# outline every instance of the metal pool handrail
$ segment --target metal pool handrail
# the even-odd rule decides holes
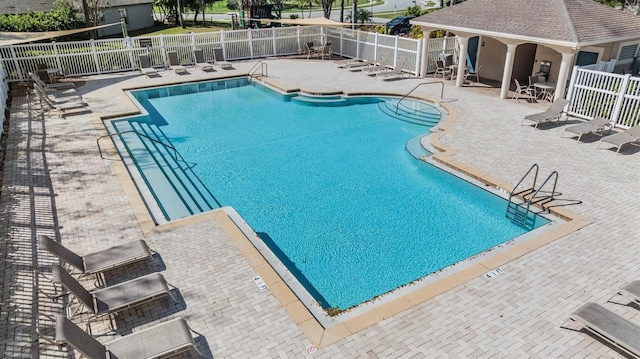
[[[252,78],[255,73],[259,70],[260,70],[260,75],[268,77],[268,68],[267,63],[261,62],[263,61],[257,61],[251,68],[248,72],[249,77]]]
[[[395,115],[399,114],[398,113],[400,103],[406,98],[414,91],[418,88],[423,85],[431,84],[435,84],[437,83],[441,84],[441,91],[440,98],[443,99],[444,85],[445,85],[443,81],[433,81],[429,82],[424,82],[417,85],[400,99],[396,104],[396,108]]]
[[[153,138],[147,135],[134,130],[128,130],[126,131],[118,132],[111,134],[101,136],[96,140],[98,149],[102,160],[104,158],[100,144],[100,140],[107,137],[111,137],[122,134],[127,133],[134,133],[151,141],[162,145],[167,148],[173,150],[174,154],[174,160],[176,161],[180,160],[186,164],[189,164],[182,157],[174,147],[163,142]]]

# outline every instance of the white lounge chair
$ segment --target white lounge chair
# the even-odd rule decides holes
[[[82,357],[93,359],[106,359],[110,358],[125,359],[162,358],[191,350],[195,350],[199,356],[203,357],[197,348],[191,333],[192,331],[185,320],[180,318],[173,319],[102,344],[71,321],[62,314],[56,317],[56,327],[55,342],[60,345],[68,345],[80,353]]]
[[[520,102],[520,99],[526,99],[530,101],[531,102],[537,98],[534,92],[528,87],[520,84],[520,82],[516,79],[514,79],[514,80],[516,87],[514,91],[514,93],[513,98]]]
[[[406,59],[405,57],[399,57],[395,67],[392,69],[384,71],[378,72],[374,75],[377,77],[381,77],[385,78],[392,77],[402,77],[403,75],[403,70]]]
[[[564,112],[564,108],[568,105],[569,101],[565,99],[557,99],[550,105],[548,109],[543,112],[525,116],[521,123],[522,126],[526,120],[533,123],[535,128],[541,123],[548,122],[556,120],[560,120]]]
[[[361,71],[369,75],[374,75],[375,73],[388,70],[388,55],[382,55],[379,62],[377,65],[369,66],[371,67],[362,68]]]
[[[631,127],[626,130],[622,132],[613,134],[602,138],[598,143],[597,148],[599,149],[601,144],[603,143],[611,145],[617,148],[616,153],[618,153],[623,145],[632,143],[640,141],[640,124],[635,126]]]
[[[581,137],[586,134],[591,133],[602,135],[604,134],[606,130],[610,131],[612,127],[611,123],[608,119],[601,117],[597,117],[592,120],[588,122],[575,125],[567,127],[561,136],[561,137],[565,137],[565,133],[569,133],[572,137],[577,135],[578,136],[577,140],[580,141]]]
[[[628,320],[621,317],[596,303],[586,303],[571,315],[570,319],[582,324],[589,331],[626,352],[640,358],[640,326],[633,323]]]
[[[184,66],[180,64],[178,57],[178,55],[176,51],[170,51],[166,53],[169,59],[170,67],[170,68],[174,70],[176,74],[188,74],[188,70]]]

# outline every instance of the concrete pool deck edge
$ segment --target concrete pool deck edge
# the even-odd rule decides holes
[[[457,271],[450,275],[352,318],[328,328],[322,326],[253,244],[245,233],[224,208],[159,225],[154,221],[122,161],[108,160],[117,176],[145,236],[154,231],[167,231],[202,221],[215,220],[222,228],[255,271],[264,281],[286,311],[313,344],[319,348],[330,345],[373,325],[467,282],[566,235],[593,223],[591,219],[581,216],[565,207],[555,207],[551,212],[559,217],[564,218],[566,222],[538,236],[514,245],[508,249],[488,256],[479,262]],[[447,110],[448,116],[445,122],[438,125],[438,131],[429,136],[432,146],[440,151],[431,155],[432,159],[455,170],[465,174],[489,186],[508,191],[512,186],[504,181],[487,175],[453,159],[456,151],[445,144],[441,139],[444,135],[454,133],[453,125],[458,117],[455,108],[444,102],[418,96],[410,96],[437,104]],[[104,122],[117,117],[135,115],[140,113],[133,103],[127,100],[133,110],[101,117],[94,117],[94,124],[100,136],[108,134]],[[111,159],[118,155],[112,141],[102,141],[103,149]],[[402,94],[373,92],[361,93],[341,93],[345,95],[383,95],[402,96]],[[299,89],[286,89],[273,81],[262,79],[270,85],[286,93],[295,92]],[[190,82],[186,81],[179,83],[158,84],[153,86],[176,85]],[[304,92],[321,95],[318,91],[301,90]],[[121,89],[125,91],[144,87]],[[333,91],[329,95],[340,94]]]

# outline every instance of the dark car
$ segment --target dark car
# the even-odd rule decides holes
[[[400,16],[402,17],[397,17],[392,20],[386,24],[388,34],[397,35],[402,34],[406,34],[410,32],[412,25],[408,22],[415,17],[413,16]]]

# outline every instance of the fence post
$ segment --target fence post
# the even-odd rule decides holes
[[[361,58],[360,49],[360,30],[354,30],[357,31],[356,42],[356,58]],[[372,59],[375,60],[375,59],[376,58]]]
[[[393,63],[394,69],[397,63],[398,54],[398,50],[399,36],[395,36],[394,54],[394,61]]]
[[[10,49],[10,50],[13,62],[14,62],[14,66],[16,70],[18,76],[21,81],[24,79],[24,74],[19,62],[18,63],[17,55],[15,51],[15,46],[11,44]]]
[[[414,68],[415,74],[416,76],[420,76],[420,66],[422,59],[422,50],[423,40],[416,40],[417,42],[417,48],[416,59]]]
[[[254,58],[253,53],[253,29],[249,29],[248,32],[248,40],[250,55],[250,59],[252,59]]]
[[[195,50],[196,46],[195,39],[195,33],[191,32],[191,37],[192,51]]]
[[[271,56],[278,56],[277,50],[276,39],[276,28],[274,27],[272,27],[272,50],[273,50],[272,54],[274,54]]]
[[[374,60],[375,62],[377,58],[378,59],[377,53],[378,51],[378,38],[379,34],[376,32],[374,35]]]
[[[631,74],[624,75],[620,88],[618,90],[618,97],[616,101],[612,115],[610,119],[615,123],[613,124],[618,124],[620,114],[630,80]]]
[[[225,47],[225,39],[224,35],[225,33],[226,32],[222,31],[220,33],[220,44],[223,51],[223,57],[226,58]]]
[[[166,51],[164,43],[164,37],[161,33],[159,36],[161,53],[163,64],[165,67],[168,62],[166,58]]]
[[[340,30],[339,45],[339,52],[340,56],[344,56],[343,49],[343,45],[344,33],[345,29],[341,28],[338,28],[339,32]]]
[[[90,43],[91,53],[94,60],[95,67],[98,74],[101,74],[101,69],[99,64],[99,60],[97,54],[96,48],[95,45],[95,41],[94,39],[90,39]]]
[[[136,65],[134,61],[133,54],[133,49],[134,51],[132,39],[131,38],[127,36],[125,43],[125,45],[127,48],[130,62],[131,68],[132,69],[136,69],[137,66]]]
[[[61,70],[59,71],[65,71],[63,70],[61,65],[60,58],[57,47],[57,43],[54,41],[52,41],[56,63],[57,68]]]

